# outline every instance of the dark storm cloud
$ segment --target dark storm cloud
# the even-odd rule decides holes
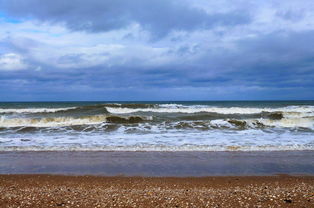
[[[219,25],[226,26],[230,26],[249,23],[252,20],[248,12],[239,10],[228,12],[222,12],[208,13],[201,9],[193,7],[186,2],[181,0],[134,0],[130,1],[118,0],[73,0],[69,1],[59,0],[50,1],[36,0],[0,0],[0,9],[9,16],[25,19],[28,18],[35,18],[39,20],[54,23],[62,23],[72,30],[78,31],[97,32],[104,32],[124,28],[133,23],[139,23],[141,27],[150,32],[154,38],[162,37],[175,30],[179,30],[188,31],[198,29],[207,29]]]
[[[256,92],[265,91],[261,96],[265,96],[265,92],[270,93],[276,93],[272,96],[278,96],[278,91],[292,90],[301,91],[308,96],[314,87],[313,78],[314,80],[314,49],[307,43],[314,41],[314,31],[284,33],[268,34],[263,36],[246,39],[236,42],[237,46],[237,50],[208,51],[204,56],[197,60],[190,62],[168,64],[161,67],[153,67],[115,66],[111,67],[101,66],[86,68],[70,69],[64,70],[48,66],[42,71],[26,71],[8,72],[4,73],[0,76],[2,89],[8,89],[7,85],[14,83],[14,87],[27,94],[27,89],[39,90],[37,91],[53,90],[57,93],[83,92],[83,94],[89,92],[94,92],[101,97],[101,91],[112,89],[111,94],[115,91],[136,90],[143,89],[160,89],[161,93],[164,89],[192,87],[196,89],[205,88],[211,89],[223,86],[232,89],[241,91],[241,87],[248,88],[253,87]],[[78,58],[77,56],[62,57],[68,61],[74,61]],[[279,95],[285,98],[285,94]],[[251,96],[255,96],[253,92]]]
[[[9,31],[11,35],[0,35],[0,58],[7,59],[7,54],[15,54],[11,60],[12,70],[0,70],[0,100],[13,100],[19,98],[26,100],[52,100],[56,98],[62,100],[103,100],[198,99],[314,99],[314,40],[313,22],[304,0],[299,5],[294,1],[286,1],[284,5],[276,4],[276,8],[257,2],[250,5],[243,4],[239,6],[231,0],[205,11],[206,1],[203,7],[193,7],[189,1],[177,0],[135,0],[131,1],[115,0],[92,0],[88,1],[78,0],[67,1],[63,0],[48,1],[38,0],[0,0],[0,11],[5,13],[4,17],[11,25],[4,25],[4,29]],[[137,23],[157,41],[151,41],[135,35],[144,31],[128,27],[133,23]],[[27,69],[15,70],[13,66],[19,62],[27,64]],[[33,32],[34,26],[43,27],[39,33]],[[12,26],[12,17],[22,21]],[[70,31],[66,30],[62,27],[50,27],[56,24],[66,26]],[[185,33],[170,33],[173,31],[188,31]],[[13,29],[21,23],[21,29]],[[117,30],[126,28],[126,32]],[[47,24],[36,24],[41,21]],[[74,33],[71,31],[84,31]],[[287,5],[291,3],[295,6]]]
[[[195,66],[186,77],[190,80],[187,85],[192,86],[219,86],[223,85],[269,87],[307,87],[314,88],[313,80],[314,76],[314,49],[310,43],[314,43],[314,31],[308,31],[304,32],[288,32],[272,33],[265,35],[252,38],[246,38],[236,42],[236,50],[208,50],[203,57],[195,62]]]

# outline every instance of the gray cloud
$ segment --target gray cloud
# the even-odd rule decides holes
[[[138,23],[145,30],[149,31],[154,38],[159,38],[168,34],[172,31],[179,30],[187,31],[199,29],[208,29],[218,25],[227,26],[232,26],[242,24],[246,24],[250,22],[251,18],[248,12],[238,10],[226,12],[220,12],[208,13],[200,8],[192,7],[187,2],[178,0],[150,0],[152,1],[140,0],[127,1],[121,0],[74,0],[70,1],[58,0],[51,1],[33,0],[23,1],[25,0],[0,0],[0,9],[8,15],[18,18],[35,18],[39,20],[54,23],[63,23],[70,29],[75,31],[98,32],[105,32],[124,28],[133,23]]]
[[[11,29],[13,34],[0,40],[0,55],[15,54],[28,64],[28,70],[12,71],[0,71],[0,93],[5,94],[7,100],[13,99],[12,94],[27,100],[46,99],[72,99],[125,100],[134,99],[138,100],[157,99],[314,99],[314,50],[312,46],[314,41],[314,33],[313,29],[314,19],[305,7],[305,3],[292,7],[288,5],[294,1],[287,1],[288,6],[276,4],[276,8],[267,3],[262,4],[257,1],[253,5],[229,8],[219,7],[201,9],[177,0],[158,0],[110,1],[80,1],[0,0],[2,10],[10,17],[31,22],[21,26],[20,30],[14,30],[15,24]],[[116,29],[124,29],[136,22],[158,42],[144,40],[130,28],[123,32]],[[42,33],[25,31],[34,20],[46,23]],[[62,24],[73,31],[64,30],[48,33],[45,27]],[[186,31],[182,33],[170,33],[173,31]]]
[[[236,50],[229,50],[225,49],[208,51],[194,60],[185,62],[169,63],[163,66],[156,67],[152,66],[134,66],[122,65],[109,67],[105,65],[100,65],[95,67],[70,69],[63,70],[50,65],[44,66],[45,70],[41,71],[10,72],[2,76],[2,80],[26,80],[31,81],[26,83],[20,82],[24,85],[44,85],[56,83],[59,86],[88,86],[94,89],[104,89],[108,87],[116,89],[129,88],[141,89],[142,88],[184,88],[188,87],[199,88],[205,87],[209,88],[213,88],[221,86],[228,87],[237,86],[248,87],[271,88],[304,87],[309,89],[313,89],[314,85],[312,81],[314,78],[314,50],[309,43],[314,41],[314,31],[308,31],[304,32],[298,32],[269,34],[257,37],[241,39],[236,42]],[[62,62],[69,63],[79,61],[80,55],[71,55],[61,56]],[[190,55],[190,50],[186,48],[178,48],[178,51],[171,51],[180,57],[183,53]],[[34,62],[33,65],[39,64]],[[18,51],[25,51],[21,49]]]

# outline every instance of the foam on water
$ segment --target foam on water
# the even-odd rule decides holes
[[[0,107],[0,114],[11,113],[21,114],[24,113],[54,113],[60,111],[65,111],[77,108],[75,107],[71,107],[67,108],[25,108],[19,109],[9,108],[1,109]]]
[[[122,104],[117,103],[111,104],[95,104],[91,105],[47,107],[27,107],[27,104],[19,108],[7,106],[0,108],[0,151],[10,151],[15,150],[26,151],[48,151],[52,150],[89,151],[113,151],[117,150],[132,151],[228,151],[293,150],[314,150],[314,105],[281,105],[275,106],[271,104],[263,106],[257,104],[252,106],[216,106],[199,103],[186,105],[177,103],[151,104],[132,103]]]
[[[259,122],[266,126],[280,127],[287,128],[306,128],[314,130],[314,119],[312,118],[284,118],[279,120],[263,119],[259,119]]]
[[[160,130],[139,134],[133,134],[125,133],[126,129],[121,128],[120,130],[113,133],[105,134],[90,133],[78,134],[74,132],[61,135],[55,135],[47,133],[43,133],[36,135],[29,135],[5,137],[0,138],[2,142],[0,146],[0,151],[23,150],[32,150],[37,151],[48,150],[53,151],[57,150],[86,151],[113,151],[117,150],[132,151],[223,151],[263,151],[267,150],[271,151],[278,150],[314,150],[314,135],[309,133],[302,133],[302,134],[287,132],[265,132],[261,130],[227,131],[223,132],[216,130],[210,132],[186,131],[168,131],[161,134]]]
[[[16,118],[8,119],[3,116],[0,116],[0,127],[16,127],[20,126],[37,127],[57,127],[77,125],[95,124],[100,123],[106,121],[106,116],[102,115],[97,115],[99,116],[93,116],[77,118],[69,117],[44,118]]]
[[[206,112],[224,114],[256,114],[264,112],[281,112],[289,114],[301,113],[304,115],[308,115],[314,116],[314,106],[298,106],[278,108],[264,108],[242,107],[211,107],[200,105],[193,106],[173,105],[160,105],[160,108],[141,108],[133,109],[129,108],[111,107],[107,107],[107,109],[110,113],[121,114],[127,114],[139,112],[145,112],[168,113],[193,113]]]

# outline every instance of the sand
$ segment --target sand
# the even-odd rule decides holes
[[[233,152],[204,152],[200,151],[182,152],[153,152],[102,151],[97,152],[89,151],[58,151],[38,152],[34,151],[28,152],[0,152],[0,174],[43,174],[66,175],[91,175],[114,176],[120,175],[129,176],[166,177],[176,176],[185,177],[196,176],[194,177],[207,176],[235,176],[239,175],[246,176],[274,175],[278,174],[301,175],[314,175],[314,151],[281,151]]]
[[[314,176],[289,176],[285,175],[275,176],[244,176],[222,177],[196,177],[192,178],[182,177],[113,177],[91,176],[22,175],[0,175],[0,207],[81,207],[308,207],[306,208],[314,207]]]
[[[244,152],[64,152],[0,152],[0,208],[5,207],[35,208],[40,207],[198,207],[297,207],[314,208],[314,151]],[[282,173],[291,175],[277,175]]]

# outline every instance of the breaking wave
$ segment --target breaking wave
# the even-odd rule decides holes
[[[195,104],[185,104],[175,103],[171,104],[149,103],[108,103],[55,105],[49,104],[34,105],[22,104],[15,108],[7,105],[0,107],[0,150],[16,149],[21,150],[31,149],[56,150],[60,149],[73,150],[129,150],[188,150],[225,150],[229,151],[248,150],[267,150],[314,149],[314,102],[310,105],[265,105],[241,106],[211,105],[200,102]]]
[[[96,116],[74,117],[58,117],[36,118],[18,118],[6,119],[2,116],[1,118],[0,116],[0,127],[16,127],[20,126],[33,127],[57,127],[79,125],[88,125],[97,124],[105,122],[112,123],[138,123],[148,119],[150,118],[146,118],[137,116],[124,117],[118,116],[116,116],[96,115]]]
[[[101,104],[61,108],[48,108],[0,109],[0,127],[14,127],[19,126],[42,127],[46,127],[84,125],[91,125],[103,123],[117,123],[126,124],[144,122],[148,122],[152,126],[156,125],[163,122],[173,123],[177,122],[186,123],[193,121],[203,122],[210,127],[214,127],[218,128],[220,125],[211,124],[220,121],[243,129],[250,128],[281,127],[284,128],[304,128],[313,129],[314,121],[314,106],[290,106],[278,108],[234,107],[215,107],[203,105],[160,104],[109,104]],[[221,125],[223,128],[227,125]]]
[[[199,105],[195,106],[171,105],[161,105],[157,108],[136,108],[114,107],[107,107],[107,109],[110,113],[121,114],[127,114],[139,112],[144,112],[167,113],[185,113],[192,114],[205,112],[223,114],[260,114],[264,112],[281,112],[288,115],[289,114],[293,115],[297,114],[314,116],[314,106],[292,106],[281,108],[260,108],[238,107],[211,107]]]
[[[76,107],[70,107],[68,108],[35,108],[17,109],[0,109],[0,114],[10,114],[14,113],[18,114],[29,113],[54,113],[60,111],[65,111],[69,110],[76,109]]]

